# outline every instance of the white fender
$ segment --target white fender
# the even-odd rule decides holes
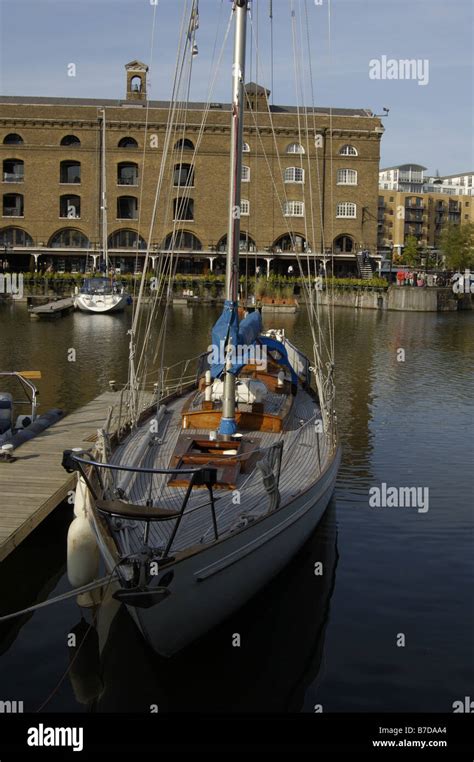
[[[96,539],[89,522],[88,516],[89,502],[89,494],[83,480],[79,477],[75,495],[74,512],[76,516],[69,527],[67,539],[67,571],[70,584],[74,587],[80,587],[89,583],[98,577],[99,565],[99,551]]]
[[[88,493],[87,486],[83,477],[79,474],[77,481],[74,499],[74,516],[87,516],[88,497]]]

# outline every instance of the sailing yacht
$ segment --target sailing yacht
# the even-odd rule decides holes
[[[107,313],[123,311],[129,302],[129,297],[124,288],[109,277],[91,277],[85,279],[81,288],[74,295],[74,304],[75,308],[88,313]]]
[[[74,518],[68,534],[68,572],[71,583],[78,588],[90,582],[98,575],[98,549],[109,573],[116,579],[115,598],[125,604],[147,642],[160,654],[168,657],[184,648],[245,603],[283,569],[315,530],[333,494],[340,458],[335,416],[332,365],[323,363],[314,338],[315,359],[312,363],[289,339],[283,330],[264,330],[258,309],[241,318],[238,293],[240,218],[233,210],[239,209],[243,126],[245,53],[248,0],[235,0],[233,5],[234,47],[232,86],[226,299],[222,313],[213,328],[211,349],[195,358],[196,374],[191,373],[191,360],[169,375],[160,367],[153,400],[145,397],[139,371],[143,368],[136,342],[143,279],[130,337],[130,377],[116,407],[129,413],[126,421],[120,415],[114,433],[101,429],[93,451],[65,450],[63,464],[67,471],[78,471]],[[309,281],[310,317],[314,319],[315,297]],[[142,340],[145,347],[150,344],[147,334]]]
[[[81,288],[76,290],[73,296],[74,307],[84,312],[102,314],[123,311],[130,302],[130,298],[123,287],[111,277],[95,277],[85,278]],[[109,270],[107,231],[106,165],[105,155],[106,143],[106,124],[105,109],[102,109],[102,203],[101,207],[102,219],[102,241],[104,268],[106,274]]]

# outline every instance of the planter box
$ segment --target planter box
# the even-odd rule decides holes
[[[269,312],[273,312],[291,314],[296,313],[299,309],[298,303],[294,300],[274,300],[262,304],[262,313]]]

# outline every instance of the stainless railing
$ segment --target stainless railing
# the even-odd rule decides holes
[[[77,471],[81,474],[96,505],[97,510],[110,517],[137,520],[144,523],[143,546],[148,545],[151,522],[160,522],[161,534],[164,539],[163,557],[169,557],[184,516],[199,511],[210,510],[211,524],[203,534],[204,540],[210,529],[216,541],[222,533],[216,511],[216,504],[223,496],[215,496],[214,489],[217,482],[218,467],[214,465],[168,469],[146,468],[104,463],[95,460],[86,453],[66,450],[63,455],[63,467],[69,472]],[[282,439],[274,445],[252,451],[251,456],[259,456],[255,465],[239,489],[243,489],[259,472],[262,478],[264,490],[269,499],[269,510],[274,510],[279,502],[279,485],[283,444]],[[191,506],[189,502],[194,489],[207,488],[208,498]],[[236,455],[235,460],[247,459],[250,454]],[[230,495],[226,489],[225,497]]]

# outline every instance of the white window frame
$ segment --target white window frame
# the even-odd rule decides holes
[[[304,169],[297,167],[287,167],[284,171],[284,182],[287,183],[300,184],[304,184],[305,179],[304,176]],[[299,172],[301,175],[301,179],[296,179]]]
[[[356,203],[347,201],[345,202],[339,202],[336,207],[336,218],[344,218],[357,219],[357,207]]]
[[[244,182],[249,182],[250,180],[250,167],[247,165],[242,165],[241,172],[241,181]]]
[[[284,217],[304,217],[305,213],[305,208],[304,202],[300,201],[289,201],[284,203]]]
[[[346,156],[359,156],[358,151],[355,146],[354,146],[350,144],[344,144],[339,151],[339,155]],[[345,150],[345,149],[349,149],[350,150]]]
[[[286,151],[287,154],[305,154],[305,150],[303,145],[295,142],[288,145]]]
[[[356,186],[358,183],[358,175],[357,170],[346,168],[342,168],[337,170],[337,185],[347,185]]]
[[[241,210],[240,212],[241,216],[249,216],[250,212],[250,201],[246,199],[241,199]]]
[[[243,142],[242,148],[242,152],[246,153],[250,153],[250,147],[248,143],[247,142]]]

